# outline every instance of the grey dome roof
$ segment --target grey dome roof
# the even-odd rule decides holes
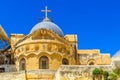
[[[112,57],[112,59],[119,59],[120,61],[120,50],[116,52]]]
[[[30,33],[32,33],[37,30],[40,29],[44,28],[49,29],[61,36],[65,36],[64,35],[61,29],[54,23],[50,21],[43,21],[41,22],[40,22],[33,27]]]

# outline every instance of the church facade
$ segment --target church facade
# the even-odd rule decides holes
[[[36,24],[32,29],[28,35],[20,34],[11,34],[10,41],[11,51],[13,54],[13,58],[15,65],[16,68],[18,72],[23,71],[30,71],[34,70],[37,71],[42,70],[42,72],[50,70],[52,70],[56,72],[59,70],[63,70],[62,68],[66,66],[69,67],[65,69],[71,70],[72,70],[73,69],[69,69],[72,65],[74,70],[75,65],[76,66],[79,66],[78,69],[82,70],[83,69],[79,67],[82,66],[83,68],[91,66],[101,66],[110,65],[111,63],[110,53],[105,53],[101,54],[99,49],[85,50],[79,50],[78,48],[78,44],[77,35],[75,34],[70,34],[64,35],[61,29],[54,23],[49,19],[47,13],[51,11],[49,10],[47,10],[47,6],[45,10],[41,10],[44,11],[46,13],[45,16],[44,20]],[[55,80],[69,80],[71,79],[66,79],[64,78],[58,79],[58,78]],[[27,77],[31,76],[30,73]],[[76,68],[75,70],[77,71],[77,67]],[[48,78],[51,76],[47,77]],[[47,80],[49,79],[44,79]]]
[[[55,23],[51,22],[46,13],[45,19],[41,22],[40,22],[35,25],[27,36],[23,34],[11,34],[11,46],[14,53],[14,57],[17,70],[25,70],[23,69],[31,70],[44,69],[48,69],[57,70],[62,64],[65,65],[109,65],[111,60],[110,59],[110,55],[108,54],[100,54],[100,51],[98,50],[78,50],[77,35],[73,34],[74,35],[69,35],[69,34],[64,36],[63,32],[62,31]]]

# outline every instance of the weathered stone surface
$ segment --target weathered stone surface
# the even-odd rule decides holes
[[[92,65],[94,66],[90,66],[82,65],[83,66],[75,65],[67,65],[69,66],[65,65],[62,65],[59,69],[56,74],[56,80],[93,80],[92,76],[93,78],[92,73],[93,69],[98,68],[102,68],[104,70],[111,71],[111,66],[109,65],[100,66],[96,66]]]
[[[82,65],[84,66],[76,65],[62,65],[57,71],[53,70],[46,69],[44,70],[45,69],[35,70],[31,70],[24,72],[26,71],[15,72],[1,73],[0,76],[0,80],[27,80],[25,79],[30,80],[92,80],[92,70],[95,68],[101,68],[105,70],[111,71],[111,66],[107,65],[101,66],[88,66]]]
[[[4,73],[0,73],[0,80],[54,80],[55,76],[55,71],[49,70],[31,70],[33,71],[28,71],[24,72],[26,71],[14,72]]]

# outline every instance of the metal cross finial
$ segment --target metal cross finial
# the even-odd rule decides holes
[[[49,11],[47,6],[45,6],[45,10],[41,10],[41,12],[45,12],[45,17],[48,17],[48,12],[52,12],[51,11],[50,9]]]

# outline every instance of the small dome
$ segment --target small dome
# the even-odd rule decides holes
[[[112,57],[112,59],[117,59],[115,60],[119,59],[120,60],[119,56],[120,58],[120,50],[116,52]]]
[[[32,33],[37,30],[40,29],[44,28],[49,29],[61,36],[63,37],[64,35],[61,29],[54,23],[50,21],[43,21],[35,25],[32,29],[30,33]]]

